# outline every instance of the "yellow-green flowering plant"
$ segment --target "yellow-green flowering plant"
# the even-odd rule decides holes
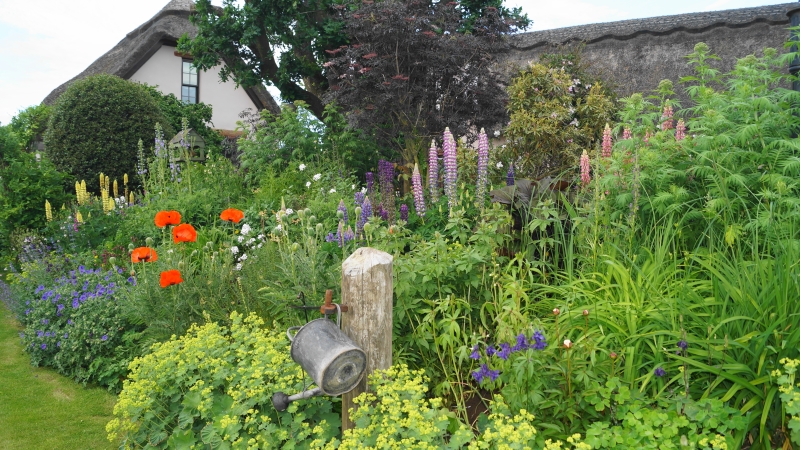
[[[777,377],[777,382],[779,386],[780,395],[786,415],[789,415],[788,427],[791,431],[791,441],[795,444],[800,444],[800,383],[795,384],[797,368],[800,366],[800,359],[794,359],[784,358],[779,361],[784,367],[783,373],[779,370],[775,370],[772,375]]]
[[[120,448],[209,448],[224,449],[312,448],[312,441],[324,442],[339,433],[340,416],[332,412],[331,398],[317,397],[290,404],[285,412],[277,412],[271,404],[272,395],[278,391],[293,393],[304,389],[303,370],[290,359],[289,344],[282,330],[265,330],[262,320],[253,315],[246,318],[235,312],[230,315],[231,325],[227,328],[213,322],[201,326],[193,325],[185,336],[154,345],[150,354],[134,360],[130,366],[130,376],[125,382],[114,411],[115,417],[107,426],[109,440],[121,442]]]

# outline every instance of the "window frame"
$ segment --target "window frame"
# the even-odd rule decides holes
[[[182,58],[181,69],[181,101],[187,104],[195,104],[199,103],[199,78],[200,74],[195,67],[191,65],[194,59],[188,58]],[[192,103],[185,99],[183,94],[184,88],[194,88],[194,102]],[[195,76],[195,85],[185,83],[185,75],[189,75],[191,83],[191,75]],[[194,73],[184,71],[187,63],[191,66],[189,67],[194,70]],[[191,95],[187,95],[187,99],[191,99]]]

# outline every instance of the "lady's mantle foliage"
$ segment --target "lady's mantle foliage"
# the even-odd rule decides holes
[[[125,448],[176,448],[207,445],[213,448],[283,448],[287,445],[305,448],[313,438],[325,442],[339,433],[340,416],[332,412],[332,399],[318,397],[291,404],[286,412],[276,412],[270,400],[276,391],[293,393],[302,391],[309,381],[303,381],[303,371],[289,356],[289,344],[282,330],[263,330],[264,322],[254,315],[245,318],[235,312],[230,315],[231,324],[229,329],[213,322],[202,326],[193,325],[185,335],[153,346],[151,354],[134,360],[114,411],[116,417],[107,426],[110,441],[123,440]]]

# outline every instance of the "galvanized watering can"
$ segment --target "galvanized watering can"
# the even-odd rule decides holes
[[[290,402],[319,395],[337,396],[352,391],[361,380],[366,369],[366,353],[340,330],[341,318],[341,306],[334,303],[337,311],[337,319],[336,323],[326,318],[315,319],[302,326],[288,327],[287,335],[291,343],[290,355],[312,378],[317,387],[290,396],[282,392],[275,393],[272,398],[273,404],[278,411],[284,411]],[[291,333],[296,330],[294,337]]]

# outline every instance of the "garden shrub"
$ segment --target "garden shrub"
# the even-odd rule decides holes
[[[271,403],[272,395],[279,391],[292,394],[302,391],[308,383],[301,368],[289,357],[289,343],[283,329],[264,329],[264,322],[253,314],[246,318],[237,313],[231,313],[229,328],[212,322],[203,325],[193,325],[187,334],[153,346],[150,354],[134,360],[130,366],[131,373],[125,382],[114,411],[115,417],[107,426],[109,440],[121,443],[123,448],[190,448],[195,445],[216,448],[311,448],[339,433],[340,417],[334,411],[332,398],[315,397],[291,403],[285,412],[277,412]]]
[[[141,85],[111,75],[101,74],[84,78],[71,84],[55,103],[44,139],[46,151],[57,168],[74,176],[79,180],[95,180],[100,172],[114,179],[122,179],[125,173],[136,174],[137,146],[139,139],[149,143],[156,123],[161,123],[168,137],[175,133],[155,101]],[[90,189],[94,191],[94,184],[90,183]]]
[[[180,100],[173,94],[162,94],[157,87],[146,85],[142,86],[156,102],[161,112],[168,121],[162,125],[177,132],[182,129],[184,119],[188,127],[196,131],[205,141],[207,151],[215,149],[219,150],[223,137],[216,131],[210,127],[213,111],[211,105],[200,102],[196,103],[187,103]],[[166,135],[167,140],[172,139],[173,135]]]
[[[0,250],[0,256],[7,258],[15,256],[20,249],[14,246],[9,237],[16,231],[41,229],[46,224],[45,209],[45,201],[49,201],[55,209],[68,202],[68,198],[64,191],[64,187],[68,179],[67,175],[57,170],[45,156],[23,151],[17,135],[9,126],[2,126],[0,130]]]
[[[578,158],[583,150],[592,150],[599,144],[605,125],[612,120],[615,110],[615,96],[600,79],[590,74],[588,68],[580,61],[580,52],[574,51],[568,54],[544,55],[538,63],[532,63],[515,77],[508,88],[510,121],[505,131],[507,140],[503,153],[508,161],[513,161],[518,176],[525,178],[538,178],[545,175],[558,176],[563,172],[577,167]]]
[[[37,138],[41,138],[46,129],[53,107],[43,104],[38,105],[32,106],[20,111],[11,119],[10,126],[13,131],[18,134],[22,147],[30,151],[35,151],[33,145]]]
[[[87,267],[55,252],[38,261],[22,264],[23,272],[15,277],[18,318],[25,328],[21,336],[24,349],[29,353],[32,365],[53,367],[61,374],[84,383],[91,382],[106,386],[111,390],[118,390],[122,378],[136,348],[134,341],[139,332],[120,315],[119,292],[132,288],[133,279],[125,276],[120,268],[103,269]],[[37,280],[45,280],[45,284],[39,284],[34,290],[31,285]]]

